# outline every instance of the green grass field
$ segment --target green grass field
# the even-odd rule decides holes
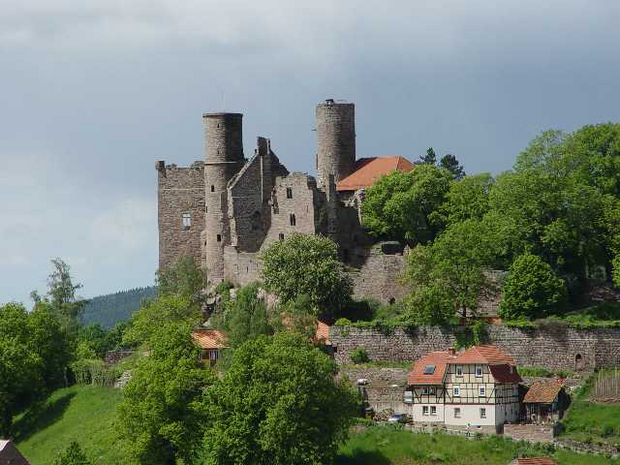
[[[341,449],[337,465],[430,465],[434,464],[467,465],[477,464],[494,465],[506,465],[513,459],[519,456],[545,456],[553,458],[561,465],[620,465],[620,460],[613,460],[601,456],[581,455],[565,451],[554,451],[518,442],[514,442],[498,437],[490,437],[482,439],[470,439],[440,434],[414,434],[408,431],[380,426],[373,426],[353,436]]]
[[[115,426],[116,407],[122,399],[122,391],[115,389],[76,385],[53,393],[45,404],[18,417],[15,422],[16,440],[19,449],[33,465],[51,465],[57,452],[64,449],[73,441],[77,441],[94,465],[112,465],[127,464],[131,462],[126,455],[124,445],[118,434],[118,430]]]

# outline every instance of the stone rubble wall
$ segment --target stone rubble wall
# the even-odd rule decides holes
[[[496,345],[511,355],[519,366],[541,367],[551,370],[591,371],[598,368],[620,366],[620,328],[604,328],[582,329],[563,328],[553,329],[522,329],[492,325],[487,328],[488,337],[486,343]],[[357,346],[366,349],[371,361],[413,361],[432,351],[446,350],[456,345],[455,331],[462,331],[462,328],[450,328],[423,326],[408,332],[400,328],[384,332],[374,328],[361,328],[350,326],[332,326],[330,330],[330,340],[336,349],[335,358],[337,362],[342,364],[351,363],[350,354]]]

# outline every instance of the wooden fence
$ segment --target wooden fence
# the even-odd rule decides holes
[[[617,367],[613,370],[603,370],[598,373],[591,393],[591,400],[597,402],[620,403],[620,370]]]

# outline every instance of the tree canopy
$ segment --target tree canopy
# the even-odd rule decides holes
[[[362,219],[364,225],[370,233],[376,237],[394,239],[414,245],[419,243],[424,244],[432,241],[441,230],[441,222],[437,210],[444,202],[452,180],[451,174],[446,170],[433,165],[423,164],[406,173],[398,171],[382,177],[371,187],[367,190],[362,207]]]
[[[146,465],[173,465],[177,459],[181,459],[186,463],[193,463],[201,444],[203,432],[207,424],[201,400],[203,389],[215,381],[213,373],[198,366],[200,350],[193,344],[190,335],[190,325],[168,323],[159,327],[150,340],[151,354],[140,361],[124,391],[124,399],[119,408],[121,426],[131,443],[131,452],[138,463]]]
[[[337,245],[330,239],[320,236],[295,233],[290,236],[285,240],[273,243],[262,253],[264,285],[270,292],[274,292],[279,298],[282,303],[292,301],[302,295],[306,295],[320,314],[327,315],[337,314],[350,300],[352,285],[350,278],[344,272],[342,264],[338,261]]]
[[[332,463],[339,445],[345,438],[358,407],[357,396],[353,389],[334,379],[337,369],[334,361],[314,347],[299,334],[284,332],[269,338],[264,336],[243,345],[235,352],[230,368],[221,380],[206,391],[205,405],[209,416],[208,428],[204,436],[204,463],[210,465],[244,465],[250,463],[255,465],[288,464],[309,465]]]

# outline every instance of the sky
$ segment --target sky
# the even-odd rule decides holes
[[[83,298],[152,284],[158,261],[155,160],[185,165],[204,157],[201,113],[215,111],[244,112],[244,150],[252,155],[257,135],[271,137],[273,150],[290,170],[312,172],[315,151],[314,106],[328,97],[356,102],[357,157],[399,154],[415,161],[431,145],[439,155],[454,153],[469,173],[505,171],[535,135],[549,128],[571,131],[583,125],[620,120],[620,2],[616,0],[286,0],[87,0],[0,0],[0,303],[19,300],[29,306],[30,290],[45,291],[52,258],[61,257],[71,266],[75,280],[82,283]]]

